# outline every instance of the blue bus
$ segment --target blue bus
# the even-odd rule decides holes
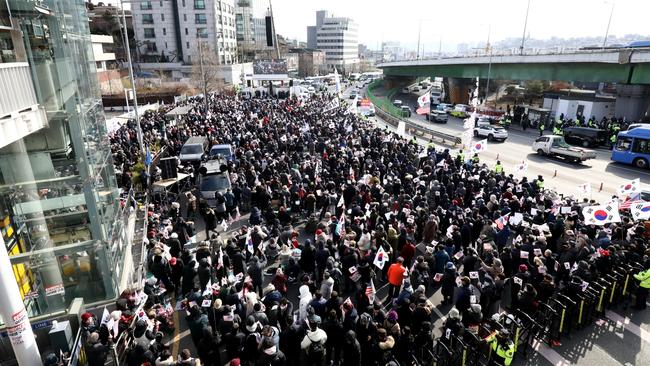
[[[639,168],[648,168],[650,161],[650,127],[645,127],[645,126],[626,131],[619,132],[616,145],[612,151],[611,159],[614,161],[633,165]]]

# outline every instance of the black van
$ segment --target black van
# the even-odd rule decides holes
[[[565,141],[570,144],[586,147],[597,147],[601,145],[606,145],[608,142],[608,134],[606,130],[583,127],[568,127],[563,129]]]

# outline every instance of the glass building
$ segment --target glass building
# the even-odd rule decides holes
[[[114,172],[93,56],[85,4],[83,0],[0,0],[0,229],[11,260],[16,280],[30,317],[45,316],[65,310],[74,298],[81,297],[86,304],[114,298],[118,293],[124,255],[129,241]]]

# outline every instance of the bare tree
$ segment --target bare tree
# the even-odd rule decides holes
[[[216,53],[205,41],[199,41],[198,43],[197,52],[191,57],[192,61],[192,82],[206,95],[212,92],[221,92],[225,87],[225,79],[219,74],[219,64]]]

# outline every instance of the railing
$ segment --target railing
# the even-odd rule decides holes
[[[0,63],[0,117],[29,108],[38,103],[36,96],[28,62],[16,62],[14,63]]]
[[[422,137],[431,140],[435,138],[440,139],[444,143],[450,143],[455,146],[462,142],[460,137],[438,131],[413,123],[413,122],[403,118],[397,113],[385,109],[387,105],[392,106],[390,103],[390,98],[396,91],[391,91],[386,98],[382,99],[376,97],[373,92],[380,84],[376,82],[369,86],[368,91],[368,96],[374,105],[376,114],[386,122],[395,127],[401,122],[405,122],[405,130],[414,136]]]

